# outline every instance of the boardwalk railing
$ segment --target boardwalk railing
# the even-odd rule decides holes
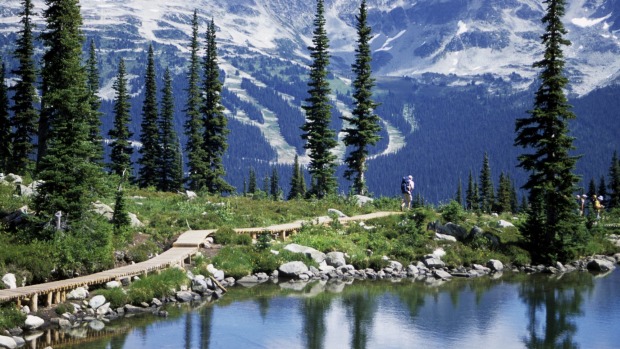
[[[18,305],[27,300],[31,311],[36,312],[38,308],[39,296],[45,296],[45,306],[51,306],[65,301],[67,293],[76,288],[84,286],[101,284],[111,281],[139,275],[144,275],[177,265],[184,266],[185,261],[190,259],[206,242],[207,237],[214,234],[216,230],[190,230],[180,235],[171,248],[157,256],[146,261],[80,277],[11,289],[0,290],[0,303],[11,301],[16,301]],[[303,224],[327,224],[332,222],[332,218],[324,216],[309,220],[301,220],[291,223],[254,228],[239,228],[234,230],[240,234],[250,234],[253,238],[262,233],[276,234],[283,239],[302,228]],[[397,214],[401,212],[377,212],[369,214],[337,219],[344,224],[353,221],[362,221]]]

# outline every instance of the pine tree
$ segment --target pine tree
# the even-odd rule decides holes
[[[371,52],[369,43],[371,39],[371,29],[367,24],[366,0],[362,0],[356,26],[358,38],[356,51],[356,61],[352,66],[355,79],[353,83],[354,91],[353,95],[354,101],[353,117],[342,117],[350,126],[343,130],[345,134],[343,140],[345,145],[353,148],[345,160],[347,167],[344,174],[346,179],[353,180],[353,190],[356,194],[364,195],[368,192],[364,175],[367,167],[368,147],[376,144],[380,138],[379,133],[381,128],[379,117],[373,112],[378,105],[372,99],[372,92],[375,82],[371,75]]]
[[[609,208],[620,208],[620,160],[618,157],[617,151],[614,151],[612,158],[610,167],[609,172],[609,179],[610,199],[608,203]]]
[[[182,185],[182,177],[178,176],[182,173],[179,167],[179,161],[180,155],[178,150],[179,146],[177,136],[173,126],[174,116],[174,102],[172,88],[172,80],[169,69],[166,69],[164,76],[164,86],[162,90],[162,96],[160,126],[161,133],[160,137],[161,151],[161,157],[159,161],[159,167],[160,173],[158,177],[159,181],[158,189],[164,191],[177,191],[181,189]]]
[[[462,206],[463,205],[462,188],[462,182],[460,178],[459,178],[457,190],[455,198],[455,201],[459,203],[458,204]]]
[[[101,119],[102,113],[100,112],[101,100],[97,94],[99,90],[99,76],[97,55],[94,40],[90,40],[89,54],[86,66],[88,78],[87,83],[90,96],[91,118],[89,122],[90,129],[89,134],[89,138],[93,145],[93,151],[92,160],[103,166],[104,155],[102,138],[100,129],[102,124]]]
[[[311,194],[320,199],[327,195],[335,193],[337,185],[334,175],[336,166],[336,157],[331,151],[337,144],[334,130],[329,128],[331,117],[331,106],[329,98],[330,90],[328,75],[329,55],[328,51],[329,43],[325,27],[324,9],[323,0],[318,0],[316,15],[314,21],[313,42],[314,46],[308,47],[313,62],[310,68],[308,97],[303,108],[306,114],[306,122],[301,128],[303,132],[302,137],[306,142],[304,148],[308,150],[308,154],[310,158],[309,168],[312,178]]]
[[[114,127],[107,133],[113,140],[111,146],[112,148],[110,157],[111,163],[109,166],[112,172],[120,176],[127,171],[127,177],[131,179],[132,168],[131,157],[133,150],[130,143],[130,138],[133,134],[129,131],[130,115],[130,96],[127,87],[127,80],[124,60],[121,58],[119,61],[118,72],[113,87],[115,91],[114,108]]]
[[[597,195],[597,192],[595,180],[592,178],[589,182],[587,193],[587,195],[589,199]]]
[[[473,199],[475,198],[474,191],[474,182],[472,172],[470,169],[468,181],[468,185],[466,191],[466,209],[469,210],[474,210],[477,205],[477,201]]]
[[[604,176],[601,176],[600,179],[598,187],[597,195],[600,196],[602,196],[605,200],[607,197],[607,187]]]
[[[5,63],[0,56],[0,173],[5,173],[8,169],[11,153],[11,128],[9,114],[9,101],[7,93],[8,88],[5,83]]]
[[[158,183],[158,162],[161,149],[159,143],[157,96],[156,76],[153,45],[149,45],[147,60],[147,68],[145,78],[145,97],[142,112],[142,117],[140,139],[142,146],[139,151],[141,157],[138,161],[140,166],[139,170],[138,185],[142,188],[151,187],[156,187]]]
[[[221,99],[222,84],[219,78],[219,69],[217,57],[216,34],[215,22],[211,20],[206,33],[206,52],[203,65],[204,71],[204,83],[202,112],[204,124],[203,146],[205,151],[205,156],[203,160],[206,166],[205,171],[205,188],[208,192],[213,194],[234,191],[234,187],[227,183],[223,177],[225,176],[225,170],[222,162],[222,158],[228,146],[227,141],[227,136],[229,132],[227,125],[227,121]]]
[[[253,194],[255,194],[257,190],[257,183],[256,174],[253,168],[250,168],[249,172],[249,176],[248,193]]]
[[[270,194],[273,200],[276,201],[279,199],[280,192],[279,183],[279,178],[277,170],[275,166],[274,166],[272,170],[272,175],[270,179]]]
[[[519,211],[519,203],[516,188],[514,181],[511,181],[511,212],[516,213],[520,212]]]
[[[515,212],[512,209],[512,193],[513,193],[511,185],[511,181],[508,175],[507,175],[502,172],[499,178],[499,183],[497,193],[497,210],[500,212]]]
[[[490,213],[492,212],[493,207],[495,199],[494,198],[494,185],[492,180],[488,154],[485,152],[483,160],[483,165],[481,170],[480,179],[480,195],[479,199],[480,204],[480,208],[483,212]]]
[[[10,171],[17,173],[24,173],[29,166],[35,148],[34,138],[37,133],[37,122],[39,114],[35,107],[39,100],[36,87],[37,79],[37,72],[34,61],[34,47],[32,18],[34,6],[30,0],[24,0],[21,15],[22,30],[20,31],[14,56],[20,64],[12,73],[16,76],[17,82],[11,89],[13,93],[13,101],[11,125],[14,131],[11,141],[12,151],[11,159],[8,165]]]
[[[87,85],[87,74],[82,64],[82,47],[84,39],[80,30],[82,19],[77,1],[63,0],[46,0],[47,8],[44,13],[48,30],[41,35],[46,49],[43,58],[42,121],[41,125],[44,147],[38,166],[39,178],[44,181],[40,186],[38,194],[34,200],[35,210],[45,217],[50,217],[60,210],[70,222],[78,224],[83,220],[100,187],[98,180],[101,175],[100,167],[92,162],[93,148],[89,138],[89,123],[92,113],[90,107],[90,96]]]
[[[299,177],[298,186],[296,192],[298,193],[299,197],[303,198],[306,197],[307,191],[306,183],[305,180],[304,171],[302,166],[300,163],[299,168]]]
[[[193,15],[192,24],[192,37],[190,47],[190,62],[188,76],[187,103],[185,110],[186,115],[185,130],[185,134],[187,137],[186,151],[188,159],[188,185],[191,190],[199,190],[206,187],[205,173],[207,172],[207,166],[204,162],[206,155],[203,143],[203,123],[200,109],[202,104],[201,93],[199,85],[200,73],[200,68],[198,38],[198,20],[197,11],[195,10]]]
[[[115,202],[112,220],[112,222],[114,229],[114,233],[116,236],[121,235],[125,228],[129,226],[131,222],[130,218],[126,209],[126,207],[122,185],[125,178],[125,171],[121,175],[121,179],[117,190],[115,196]]]
[[[563,75],[564,63],[562,47],[571,43],[563,37],[567,33],[560,18],[565,14],[565,0],[544,0],[547,5],[546,13],[542,20],[546,27],[545,32],[542,36],[542,43],[545,47],[543,59],[535,63],[532,67],[541,69],[539,76],[541,84],[535,95],[534,108],[529,113],[530,117],[517,119],[515,129],[517,133],[514,144],[530,151],[518,157],[520,167],[529,172],[529,177],[523,188],[529,191],[530,209],[523,233],[529,244],[529,249],[535,261],[550,262],[557,260],[567,260],[576,256],[577,250],[584,241],[584,231],[577,212],[576,202],[572,199],[579,179],[573,172],[578,158],[569,153],[573,148],[573,138],[569,136],[568,121],[575,118],[564,92],[569,80]]]
[[[297,198],[300,194],[298,191],[299,187],[300,177],[300,172],[298,156],[296,153],[294,160],[293,169],[293,173],[291,178],[289,194],[286,199],[289,200]]]
[[[473,205],[472,210],[477,212],[477,211],[481,210],[480,203],[480,194],[478,182],[474,181],[473,185],[472,196],[472,203]]]

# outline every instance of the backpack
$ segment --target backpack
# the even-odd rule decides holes
[[[404,193],[409,193],[409,187],[408,178],[407,177],[403,177],[401,183],[401,193],[406,194]]]

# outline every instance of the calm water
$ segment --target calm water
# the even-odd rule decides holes
[[[608,274],[595,276],[588,273],[573,273],[557,277],[544,276],[506,275],[496,279],[486,277],[474,280],[457,279],[449,282],[431,285],[421,281],[402,280],[398,282],[357,281],[348,285],[314,283],[302,288],[303,284],[290,285],[285,288],[275,285],[263,285],[248,289],[235,287],[220,301],[191,310],[170,309],[171,317],[161,320],[150,316],[108,324],[101,340],[67,346],[54,345],[54,348],[107,348],[114,349],[169,348],[388,348],[590,348],[603,349],[620,348],[620,271]]]

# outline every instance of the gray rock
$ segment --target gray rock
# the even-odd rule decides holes
[[[22,313],[26,314],[30,314],[31,311],[29,306],[28,305],[24,305],[21,310]]]
[[[12,336],[12,337],[15,341],[18,349],[19,348],[25,346],[26,342],[25,341],[22,337],[16,336]]]
[[[110,221],[113,217],[113,214],[114,210],[109,206],[99,201],[95,201],[97,202],[92,203],[93,209],[92,211],[98,214],[103,216]]]
[[[14,349],[17,347],[17,343],[16,342],[12,337],[4,336],[0,335],[0,348]]]
[[[27,317],[25,321],[24,328],[30,330],[36,329],[42,326],[45,322],[42,318],[32,315],[27,315]]]
[[[5,274],[2,278],[2,282],[10,289],[14,289],[17,288],[16,279],[15,275],[11,273],[7,273],[9,274]]]
[[[594,259],[590,261],[589,261],[587,265],[587,269],[591,271],[595,271],[606,272],[615,269],[615,267],[613,263],[607,260],[603,259]]]
[[[196,278],[192,280],[191,285],[191,290],[198,293],[203,293],[210,289],[205,279]]]
[[[486,266],[493,271],[502,271],[504,267],[502,261],[492,259],[488,261]]]
[[[86,299],[89,295],[89,292],[83,287],[79,287],[69,292],[71,293],[67,294],[67,299],[70,300],[82,300]]]
[[[299,275],[308,271],[309,270],[307,266],[302,262],[298,261],[292,261],[294,262],[290,262],[282,264],[278,269],[279,273],[283,276],[288,277],[295,277]]]
[[[372,203],[374,200],[375,199],[366,196],[360,195],[354,195],[353,197],[355,198],[358,206],[361,206]]]
[[[95,295],[89,302],[89,304],[90,308],[95,309],[95,310],[107,302],[104,296],[102,295]]]
[[[70,328],[72,325],[70,321],[64,318],[53,318],[49,321],[53,324],[56,325],[61,328]]]
[[[130,219],[130,226],[135,228],[136,227],[144,227],[144,224],[138,219],[136,214],[128,212],[128,216]]]
[[[340,252],[330,252],[326,254],[326,258],[325,260],[328,266],[329,265],[337,268],[346,265],[346,261],[344,255],[344,253]]]
[[[243,278],[237,280],[236,282],[240,284],[256,284],[260,282],[257,276],[255,275],[249,275],[242,277]]]
[[[96,314],[100,316],[107,314],[110,308],[110,304],[111,303],[107,302],[96,309]]]
[[[431,268],[441,268],[445,266],[445,263],[438,258],[434,257],[428,257],[430,258],[425,258],[423,262],[426,267]]]
[[[457,241],[456,237],[448,235],[437,233],[435,233],[435,240],[444,241],[451,241],[455,242]]]
[[[343,218],[347,217],[344,213],[336,209],[331,208],[329,209],[328,210],[328,215],[330,216],[334,215],[338,217],[339,218]]]
[[[513,227],[515,226],[511,223],[507,221],[503,220],[499,220],[498,222],[498,226],[501,228],[504,228]]]
[[[105,284],[105,288],[107,289],[120,288],[122,286],[121,282],[117,281],[110,281]]]
[[[448,280],[452,278],[452,275],[445,271],[440,269],[437,269],[433,271],[433,275],[438,278],[444,280]]]
[[[191,302],[194,298],[194,294],[193,296],[192,292],[186,291],[180,291],[175,294],[177,300],[181,302]]]
[[[412,265],[408,265],[407,268],[407,275],[411,276],[416,275],[418,275],[420,272],[418,268],[416,266]]]
[[[403,267],[401,263],[397,261],[390,261],[389,267],[390,266],[394,271],[398,272],[402,271]]]
[[[296,253],[301,253],[313,259],[316,263],[320,263],[325,260],[326,256],[325,254],[313,248],[296,244],[289,244],[283,249]]]
[[[124,312],[128,313],[129,314],[144,313],[153,311],[149,308],[145,308],[139,307],[132,305],[129,304],[124,306]],[[117,311],[120,315],[121,313],[122,312],[117,310]]]

